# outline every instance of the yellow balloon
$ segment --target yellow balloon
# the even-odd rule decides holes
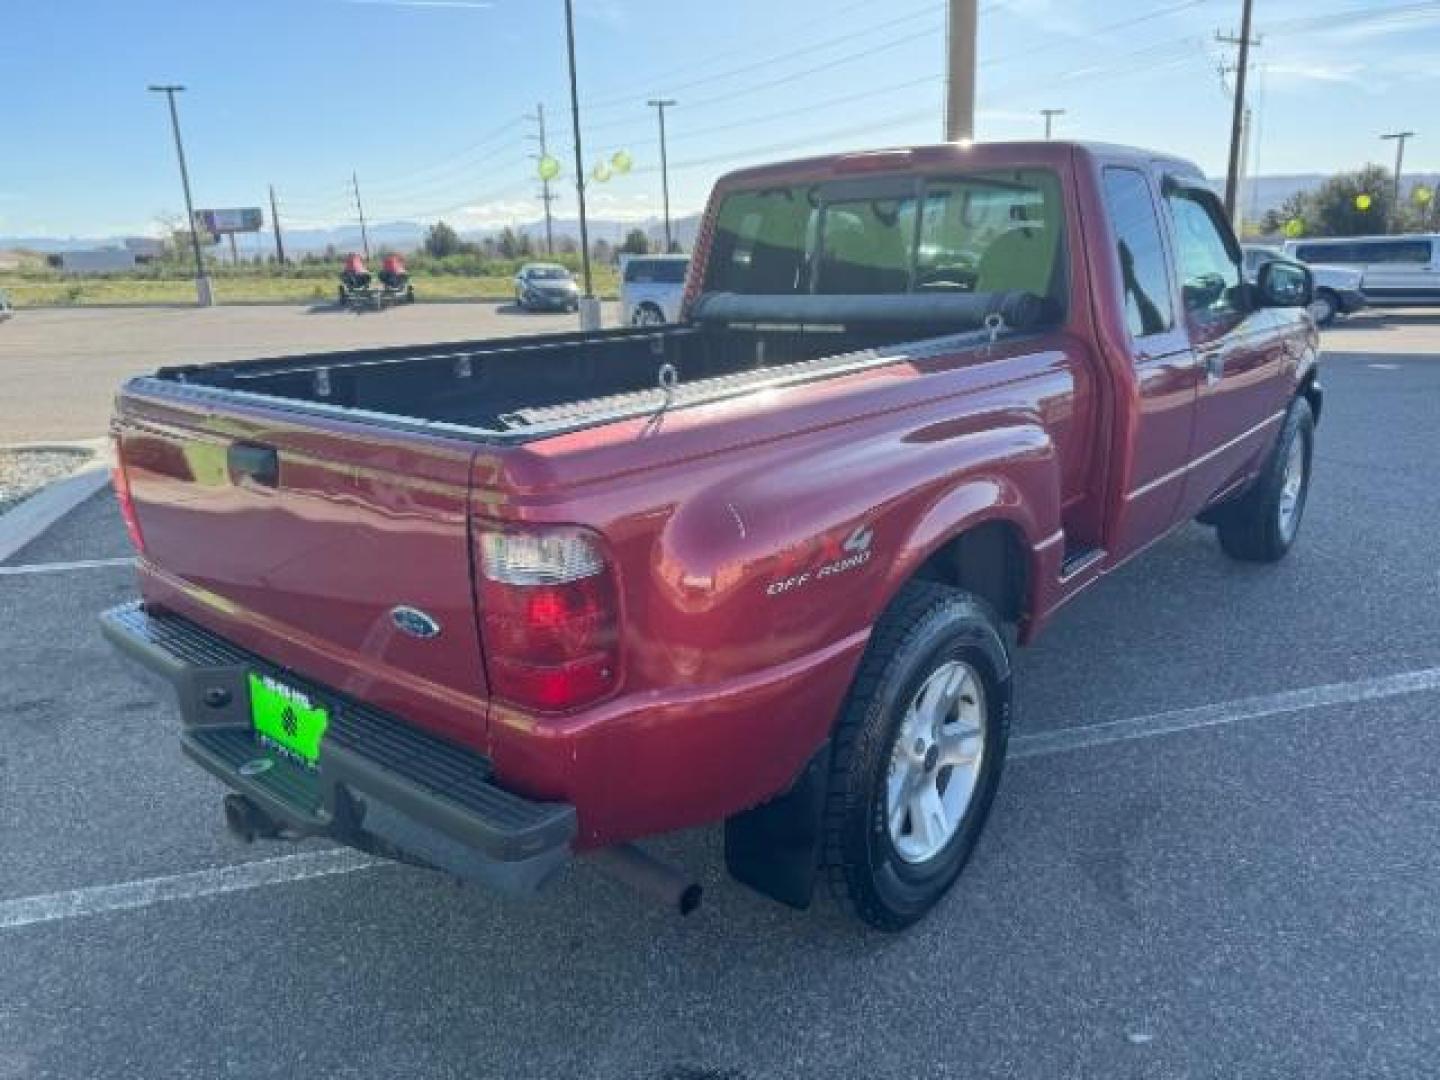
[[[1356,196],[1354,201],[1356,208],[1362,211],[1367,211],[1372,206],[1372,199],[1370,195],[1362,193]]]
[[[1284,228],[1284,233],[1287,238],[1295,239],[1304,235],[1305,227],[1303,220],[1296,218],[1292,218],[1285,223]]]
[[[540,179],[547,181],[555,179],[559,174],[561,170],[560,162],[554,157],[550,155],[545,155],[538,160],[537,171]]]
[[[1434,194],[1432,189],[1423,185],[1417,185],[1412,192],[1412,200],[1418,205],[1424,206],[1428,204],[1433,200]]]
[[[633,165],[633,159],[631,155],[628,151],[622,149],[615,152],[610,159],[610,165],[615,173],[621,175],[627,174],[631,169]]]
[[[603,183],[609,181],[612,175],[612,170],[606,162],[602,161],[594,167],[592,174],[592,178],[597,182]]]

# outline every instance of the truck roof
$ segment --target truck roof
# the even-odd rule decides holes
[[[1060,166],[1078,153],[1127,158],[1146,163],[1163,162],[1189,174],[1200,174],[1198,168],[1189,162],[1168,154],[1137,147],[1093,141],[1059,140],[1026,140],[1016,141],[924,144],[815,156],[745,168],[723,175],[716,184],[717,190],[754,186],[758,183],[791,181],[804,178],[826,178],[884,172],[925,171],[958,166],[983,168],[1011,164]]]

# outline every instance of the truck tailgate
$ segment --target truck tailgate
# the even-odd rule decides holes
[[[177,611],[264,658],[456,741],[485,748],[486,684],[474,608],[467,514],[473,442],[346,420],[321,419],[148,378],[127,384],[117,403],[115,430],[143,545],[140,590],[148,603]]]

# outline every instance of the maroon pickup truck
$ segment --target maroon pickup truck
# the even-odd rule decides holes
[[[949,889],[974,847],[997,789],[1011,720],[1011,648],[1031,641],[1062,604],[1177,526],[1199,516],[1236,559],[1275,561],[1292,545],[1303,512],[1321,402],[1308,270],[1277,259],[1248,281],[1222,208],[1193,165],[1132,148],[1052,142],[913,148],[819,158],[735,172],[720,181],[701,224],[680,324],[169,368],[127,383],[117,401],[115,491],[138,554],[139,601],[105,614],[104,630],[121,650],[170,679],[181,701],[184,751],[226,784],[225,820],[243,838],[321,836],[509,890],[532,891],[577,854],[688,909],[699,890],[632,842],[661,832],[723,821],[729,873],[772,897],[803,908],[821,876],[861,920],[891,930],[913,923]]]

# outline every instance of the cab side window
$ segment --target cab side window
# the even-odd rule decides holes
[[[1175,238],[1179,280],[1186,313],[1194,336],[1202,342],[1220,336],[1235,326],[1246,312],[1240,266],[1227,242],[1224,229],[1217,217],[1218,205],[1213,199],[1181,189],[1166,196]]]
[[[1170,330],[1173,325],[1173,299],[1160,228],[1147,178],[1136,169],[1113,167],[1104,170],[1103,183],[1105,201],[1113,227],[1124,293],[1127,325],[1132,337],[1137,339]]]

